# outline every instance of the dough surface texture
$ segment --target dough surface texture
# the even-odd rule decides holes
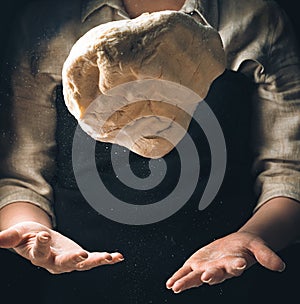
[[[212,82],[225,71],[225,55],[219,34],[211,26],[201,24],[190,16],[181,12],[173,11],[161,11],[163,12],[146,13],[134,19],[128,20],[114,21],[95,27],[82,36],[73,46],[69,55],[64,64],[62,74],[64,100],[69,111],[78,121],[83,130],[96,140],[113,143],[123,146],[140,155],[149,158],[159,158],[169,153],[184,136],[188,128],[193,114],[197,106],[206,96]]]

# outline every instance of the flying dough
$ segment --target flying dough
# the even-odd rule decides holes
[[[91,29],[76,42],[64,64],[62,74],[63,92],[66,105],[71,113],[76,118],[83,129],[96,140],[118,144],[125,147],[142,156],[152,158],[162,157],[172,150],[185,134],[197,105],[205,98],[212,82],[225,71],[225,56],[220,36],[212,27],[200,23],[185,13],[174,11],[163,11],[144,14],[134,19],[109,22]]]

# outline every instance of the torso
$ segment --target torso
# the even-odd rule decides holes
[[[180,10],[184,4],[186,0],[165,0],[161,1],[159,0],[155,1],[143,0],[123,0],[124,5],[128,13],[131,18],[134,18],[146,12],[152,12],[166,10]]]

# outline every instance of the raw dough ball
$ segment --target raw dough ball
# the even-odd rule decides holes
[[[163,11],[144,14],[132,20],[113,21],[96,27],[90,30],[75,43],[64,65],[62,75],[65,102],[69,110],[76,118],[83,129],[96,140],[119,144],[144,157],[157,158],[164,156],[173,149],[186,133],[197,104],[206,97],[211,83],[225,71],[225,56],[220,36],[211,26],[201,24],[188,15],[178,11]]]

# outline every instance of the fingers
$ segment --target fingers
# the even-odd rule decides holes
[[[166,286],[169,289],[171,289],[176,281],[177,281],[189,274],[192,270],[190,266],[184,265],[183,267],[178,270],[178,271],[174,273],[172,277],[167,281]]]
[[[179,270],[167,281],[166,286],[168,289],[172,289],[176,294],[190,288],[197,287],[201,286],[204,283],[211,285],[219,284],[225,280],[234,276],[238,276],[242,274],[247,267],[247,262],[244,258],[240,257],[232,256],[228,256],[221,259],[223,260],[206,262],[202,264],[195,265],[192,267],[185,265]]]
[[[120,262],[124,260],[124,258],[122,254],[116,252],[116,253],[98,252],[92,252],[94,253],[89,253],[88,257],[77,265],[77,270],[88,270],[98,266],[104,265],[113,264]]]
[[[17,229],[13,228],[10,228],[0,232],[0,247],[3,248],[12,248],[17,247],[22,240],[22,236]]]
[[[87,259],[89,253],[82,249],[80,250],[62,254],[55,256],[53,263],[54,263],[54,267],[57,271],[52,271],[52,273],[56,273],[69,272],[73,271],[77,269],[77,264],[82,262]]]
[[[227,273],[226,272],[224,268],[212,268],[206,271],[205,271],[201,277],[202,282],[211,285],[219,284],[220,283],[233,276]]]
[[[118,253],[97,252],[89,253],[83,250],[80,251],[66,254],[59,255],[55,257],[53,270],[50,270],[51,273],[55,273],[70,272],[75,270],[80,271],[85,271],[102,265],[113,264],[120,262],[124,260],[122,254]]]
[[[278,256],[275,252],[265,245],[259,242],[255,242],[253,245],[252,251],[256,259],[260,264],[268,269],[274,271],[276,271],[283,272],[286,266],[282,259]]]
[[[224,264],[224,268],[229,277],[236,277],[241,275],[246,269],[248,265],[247,266],[247,261],[245,258],[241,257],[228,257],[228,259],[227,263]]]
[[[201,279],[201,274],[203,273],[196,271],[192,271],[180,279],[175,282],[172,287],[172,290],[176,293],[182,292],[182,291],[190,288],[202,286],[203,282]]]
[[[172,291],[173,289],[174,293],[178,293],[191,288],[198,287],[206,283],[210,285],[212,285],[220,283],[231,276],[231,275],[225,273],[224,269],[220,268],[210,268],[212,269],[204,270],[194,270],[181,278],[175,282],[172,286]]]

